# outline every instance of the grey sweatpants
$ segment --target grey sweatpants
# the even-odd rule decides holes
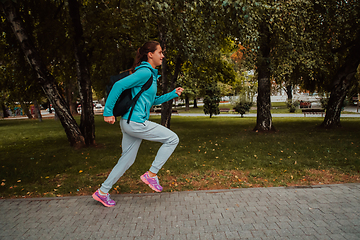
[[[122,155],[117,163],[110,173],[107,179],[105,180],[100,189],[102,192],[107,193],[125,172],[135,161],[138,150],[143,139],[163,143],[159,149],[150,169],[151,172],[156,173],[160,170],[175,149],[179,142],[179,139],[177,135],[166,127],[150,121],[146,121],[143,123],[139,123],[130,121],[128,125],[125,119],[120,119],[120,126],[123,134],[122,145]]]

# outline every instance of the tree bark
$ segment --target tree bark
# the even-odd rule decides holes
[[[358,38],[355,45],[350,49],[349,54],[346,58],[344,63],[339,69],[335,75],[333,79],[332,88],[327,108],[325,117],[321,127],[326,128],[335,128],[341,126],[340,121],[341,110],[342,110],[344,100],[350,88],[355,80],[355,75],[359,66],[360,62],[360,39]]]
[[[9,115],[7,109],[7,108],[3,102],[1,105],[3,113],[3,117],[5,118],[9,117]]]
[[[182,60],[181,59],[179,54],[176,59],[175,68],[174,73],[171,78],[170,85],[168,85],[169,82],[167,77],[163,78],[163,84],[165,80],[166,81],[168,82],[164,86],[169,86],[166,90],[163,86],[163,92],[164,94],[171,91],[175,88],[176,82],[181,69]],[[161,120],[161,124],[168,128],[170,128],[170,124],[172,112],[172,109],[173,99],[163,104],[162,105]],[[167,69],[168,68],[166,59],[165,61],[165,69]],[[163,67],[164,65],[164,60],[163,62]]]
[[[78,83],[80,96],[80,100],[82,108],[81,116],[80,129],[85,139],[86,145],[91,145],[95,144],[95,126],[94,119],[93,102],[90,77],[89,73],[87,57],[84,51],[85,46],[85,42],[83,38],[83,30],[80,19],[80,15],[79,4],[77,0],[68,0],[69,6],[69,13],[72,20],[72,24],[74,29],[74,42],[75,56],[77,69]]]
[[[179,53],[176,58],[174,73],[171,77],[171,81],[169,81],[168,75],[169,71],[168,70],[168,66],[166,58],[163,59],[162,66],[162,90],[163,94],[167,93],[175,88],[175,84],[177,80],[179,73],[181,69],[182,61]],[[163,103],[161,109],[161,124],[166,127],[170,128],[171,117],[172,113],[172,108],[173,100],[170,100],[170,101]],[[166,49],[167,40],[166,39],[166,31],[164,27],[160,24],[159,24],[158,28],[159,32],[159,36],[160,42],[162,49]]]
[[[271,109],[270,90],[270,61],[269,57],[270,53],[270,33],[266,23],[263,23],[261,27],[261,31],[263,39],[260,45],[260,51],[261,55],[258,60],[257,66],[258,70],[258,85],[257,108],[257,122],[254,131],[270,131],[275,130],[272,123]]]
[[[166,127],[170,129],[171,116],[172,112],[172,106],[173,100],[172,100],[162,103],[161,110],[161,124]],[[167,68],[168,68],[166,59],[163,59],[162,66],[162,90],[163,94],[167,93],[169,89],[168,84],[169,86],[169,83],[167,75]]]
[[[33,117],[27,104],[22,101],[20,103],[22,109],[26,116],[30,119],[34,118]]]
[[[74,82],[70,80],[66,82],[66,86],[65,91],[66,100],[70,109],[71,114],[73,115],[78,114],[77,109],[76,99],[74,99],[74,95],[73,94],[75,90],[75,86]]]
[[[161,104],[161,124],[166,127],[170,128],[171,115],[172,111],[172,100],[169,101]],[[167,60],[165,57],[162,62],[161,70],[162,72],[162,82],[161,86],[163,94],[167,93],[169,89],[169,87],[168,74],[167,76],[168,70]],[[164,51],[166,50],[167,41],[166,36],[166,28],[161,24],[158,25],[160,44],[161,46]]]
[[[84,146],[85,140],[76,122],[72,116],[63,97],[61,96],[55,83],[55,79],[48,71],[43,61],[41,61],[40,57],[35,47],[25,29],[23,26],[24,25],[12,1],[5,1],[0,4],[6,17],[12,28],[15,35],[19,41],[25,56],[32,68],[36,71],[39,83],[50,101],[53,105],[58,115],[71,146],[78,147]]]
[[[197,103],[197,98],[195,96],[194,100],[194,104],[193,108],[198,108]]]
[[[37,118],[41,123],[42,121],[42,117],[40,107],[37,100],[34,100],[34,104],[35,110],[34,108],[35,112],[35,118]]]
[[[269,77],[265,70],[263,69],[259,69],[258,74],[259,72],[258,86],[257,107],[257,123],[255,128],[253,129],[256,131],[267,131],[274,130],[273,127],[272,122],[272,118],[270,110],[271,106],[270,97],[270,82]]]
[[[190,103],[189,98],[187,95],[185,98],[185,110],[188,111],[189,111],[190,107]]]
[[[287,100],[292,102],[293,96],[292,89],[293,91],[292,85],[290,84],[286,86]]]

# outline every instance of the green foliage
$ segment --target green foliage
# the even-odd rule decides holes
[[[236,73],[233,68],[233,64],[220,55],[214,57],[208,56],[208,61],[198,62],[195,63],[188,61],[185,62],[182,67],[182,73],[179,78],[178,85],[183,87],[185,89],[182,95],[182,98],[188,97],[189,98],[204,96],[205,91],[202,87],[217,81],[218,86],[220,90],[220,96],[225,96],[232,95],[232,90],[230,85],[235,81],[236,77]]]
[[[240,94],[242,95],[239,95],[237,100],[236,101],[234,106],[234,110],[240,114],[241,114],[241,118],[247,112],[248,112],[253,104],[253,102],[247,98],[248,97],[244,94]]]
[[[225,84],[221,82],[218,82],[217,84],[220,91],[220,96],[231,96],[235,93],[234,92],[231,85]]]
[[[37,81],[37,76],[26,61],[22,50],[8,22],[2,16],[0,24],[0,29],[2,33],[0,37],[0,70],[2,78],[0,78],[1,101],[8,106],[14,105],[17,102],[28,104],[32,101],[37,100],[40,102],[44,95]],[[51,71],[55,70],[61,60],[54,58],[53,54],[57,52],[64,51],[63,45],[61,46],[59,38],[63,32],[63,28],[58,19],[54,18],[50,14],[55,12],[56,7],[54,2],[45,1],[42,3],[31,1],[22,1],[15,5],[20,8],[20,13],[23,19],[28,32],[32,33],[32,39],[38,50],[43,55],[42,59]],[[32,11],[33,7],[37,9]],[[40,25],[39,22],[45,23]]]
[[[294,113],[296,110],[296,109],[299,105],[300,104],[299,101],[288,100],[286,104],[287,108],[288,108],[290,113]]]
[[[258,62],[264,60],[268,62],[270,74],[277,83],[284,82],[301,85],[304,89],[329,91],[332,77],[349,53],[349,48],[358,41],[359,25],[359,0],[345,1],[324,0],[320,1],[247,1],[241,0],[209,1],[146,0],[140,2],[136,0],[124,1],[100,1],[90,0],[81,2],[81,19],[83,26],[92,85],[97,97],[101,98],[110,76],[128,68],[131,64],[137,48],[147,40],[159,40],[161,34],[166,44],[166,55],[169,68],[166,73],[173,76],[177,60],[180,59],[182,76],[177,85],[185,87],[184,96],[191,98],[200,96],[204,92],[199,88],[214,80],[230,85],[237,94],[245,89],[250,99],[257,87],[256,81],[247,80],[241,71],[246,69],[259,69]],[[76,84],[76,72],[67,2],[60,1],[37,0],[39,1],[18,1],[18,6],[28,31],[32,36],[43,60],[64,91],[69,89],[75,100],[78,96]],[[0,52],[1,72],[4,77],[0,81],[3,101],[12,102],[23,96],[31,100],[42,97],[38,91],[33,97],[34,89],[40,89],[33,83],[34,77],[19,54],[20,50],[6,21],[2,17],[0,25],[2,31]],[[243,47],[244,59],[240,70],[222,54],[229,55],[240,42]],[[269,39],[270,56],[263,60],[260,47],[265,39]]]
[[[177,85],[182,87],[184,90],[181,95],[180,98],[183,99],[194,99],[198,97],[200,93],[199,79],[191,77],[191,75],[187,72],[183,72],[179,77]]]
[[[334,75],[342,65],[349,53],[349,49],[356,43],[360,29],[359,25],[360,21],[358,17],[359,15],[360,5],[359,1],[329,1],[303,2],[304,10],[299,11],[298,15],[300,20],[295,30],[297,39],[294,36],[294,57],[292,62],[296,62],[296,74],[298,78],[302,77],[302,86],[310,91],[319,90],[330,91],[332,87],[332,81]]]
[[[237,38],[245,48],[244,53],[246,60],[245,65],[252,70],[263,58],[260,47],[265,40],[271,50],[266,60],[269,64],[270,74],[277,83],[286,82],[291,85],[298,84],[310,91],[321,90],[329,91],[331,87],[331,81],[334,74],[344,61],[350,49],[358,41],[359,25],[359,1],[340,1],[326,0],[322,1],[254,1],[250,2],[242,1],[235,1],[237,5],[233,4],[222,5],[228,19],[229,30],[233,36]]]
[[[157,35],[155,27],[152,22],[145,21],[146,16],[146,12],[142,12],[141,8],[142,4],[134,4],[134,1],[109,1],[105,2],[93,1],[88,1],[82,6],[84,37],[87,43],[86,48],[89,58],[92,86],[98,98],[104,97],[105,87],[109,82],[110,76],[118,74],[122,71],[129,69],[132,66],[136,51],[144,42],[151,40]],[[138,14],[140,11],[143,14]]]
[[[205,94],[203,102],[204,104],[204,113],[210,115],[210,119],[213,115],[218,115],[220,112],[219,108],[220,96],[220,91],[218,87],[214,82],[213,84],[212,84],[205,86]]]
[[[321,106],[323,109],[327,109],[329,98],[323,97],[320,99]]]

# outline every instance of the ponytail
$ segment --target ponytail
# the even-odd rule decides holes
[[[160,45],[160,43],[156,41],[148,41],[150,42],[146,42],[142,47],[138,48],[134,61],[134,63],[131,69],[130,68],[130,73],[134,73],[135,72],[135,68],[140,65],[142,61],[148,61],[148,53],[151,52],[155,52],[158,45]]]

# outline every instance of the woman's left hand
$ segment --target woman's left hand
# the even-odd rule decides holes
[[[105,117],[104,115],[104,121],[110,123],[110,124],[114,124],[115,122],[115,117],[113,116]]]
[[[176,95],[177,93],[179,97],[180,96],[184,89],[180,87],[176,88]]]

